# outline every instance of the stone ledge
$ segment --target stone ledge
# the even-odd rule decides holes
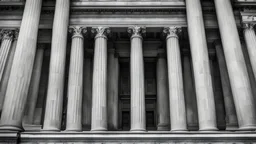
[[[139,133],[119,131],[115,132],[72,132],[62,132],[24,132],[20,134],[20,143],[31,143],[35,142],[54,143],[64,143],[68,142],[73,143],[135,143],[139,142],[148,143],[174,143],[178,142],[187,143],[197,143],[201,142],[206,143],[243,143],[247,143],[256,142],[256,132],[174,132],[137,132]]]
[[[7,132],[0,132],[0,144],[9,143],[7,144],[17,143],[18,142],[19,134],[20,133],[15,132],[11,132],[5,131]]]

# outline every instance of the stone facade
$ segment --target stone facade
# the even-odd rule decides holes
[[[256,22],[256,0],[144,0],[139,1],[129,0],[0,0],[0,109],[1,113],[0,126],[0,143],[256,143],[256,57],[256,38],[254,26]]]

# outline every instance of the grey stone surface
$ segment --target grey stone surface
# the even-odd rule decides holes
[[[201,4],[200,0],[186,0],[187,19],[188,23],[188,30],[192,60],[194,73],[197,102],[198,110],[199,130],[203,131],[206,130],[206,131],[217,130],[216,125],[217,127],[216,118],[216,113],[214,99],[213,89],[210,69],[206,37],[203,18]]]
[[[65,64],[66,58],[67,35],[69,20],[68,22],[69,16],[69,12],[70,4],[69,0],[56,0],[56,4],[54,16],[52,36],[51,51],[50,65],[49,72],[49,77],[47,95],[45,114],[44,121],[43,129],[45,130],[52,131],[59,131],[61,127],[63,101],[64,83]]]
[[[18,131],[22,130],[22,119],[23,115],[28,92],[29,88],[29,83],[31,78],[33,67],[34,60],[36,52],[36,48],[38,29],[39,22],[41,10],[42,0],[27,0],[26,2],[25,9],[20,29],[20,33],[18,38],[17,45],[12,66],[9,80],[3,107],[0,124],[0,129],[4,130],[5,129]]]
[[[143,48],[142,43],[143,45],[143,39],[142,35],[147,30],[143,27],[138,26],[128,27],[128,32],[132,35],[130,39],[131,40],[131,44],[130,65],[131,85],[131,131],[145,131],[146,129],[146,120],[145,101],[145,97],[144,76],[144,67],[143,52]]]
[[[248,73],[242,50],[241,44],[233,12],[230,0],[223,1],[221,0],[214,0],[216,9],[219,26],[223,48],[227,65],[228,72],[234,101],[237,115],[238,119],[239,129],[242,130],[256,130],[256,121],[255,104],[252,93],[249,80]]]

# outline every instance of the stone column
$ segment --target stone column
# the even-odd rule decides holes
[[[166,131],[170,130],[170,113],[169,100],[168,81],[167,64],[165,56],[163,53],[159,53],[158,56],[156,68],[158,69],[156,70],[157,74],[157,113],[158,119],[157,130],[160,131]]]
[[[198,121],[197,104],[195,91],[193,85],[194,85],[193,80],[192,72],[191,68],[190,57],[187,55],[189,54],[184,54],[183,60],[183,64],[184,80],[184,91],[186,104],[186,108],[187,120],[188,130],[198,130]]]
[[[210,68],[209,63],[207,44],[206,40],[206,36],[204,26],[204,22],[202,13],[202,9],[201,5],[200,0],[186,0],[186,7],[187,15],[188,29],[192,58],[194,73],[195,82],[195,86],[197,98],[198,111],[199,123],[199,130],[206,131],[217,130],[216,125],[216,117],[214,97],[212,83]]]
[[[145,97],[144,76],[144,70],[143,49],[143,39],[142,34],[146,32],[146,31],[145,27],[134,26],[128,28],[128,33],[132,34],[131,35],[131,39],[130,37],[131,43],[130,66],[131,80],[131,131],[145,131],[146,129],[146,120],[145,101]]]
[[[2,113],[2,109],[5,96],[7,88],[8,82],[10,75],[11,69],[13,62],[15,52],[17,44],[18,34],[19,34],[19,30],[17,30],[19,29],[15,30],[14,34],[14,38],[11,46],[9,54],[7,58],[6,64],[3,74],[2,80],[0,82],[0,110]]]
[[[27,0],[26,2],[22,20],[20,29],[20,33],[18,38],[17,47],[15,53],[12,67],[5,98],[1,118],[0,125],[0,129],[5,130],[22,131],[22,120],[23,114],[28,92],[30,80],[32,73],[34,60],[36,52],[36,48],[38,29],[41,10],[42,0]]]
[[[91,57],[87,54],[84,61],[84,82],[83,80],[84,87],[83,104],[83,119],[82,117],[83,129],[86,130],[90,130],[91,128],[91,122],[92,104],[92,62]]]
[[[33,120],[36,106],[38,96],[39,88],[41,73],[42,65],[43,61],[44,51],[45,46],[41,44],[39,44],[37,49],[36,54],[35,60],[33,68],[32,75],[29,88],[28,96],[25,109],[26,111],[24,115],[24,121],[22,121],[26,124],[33,124]]]
[[[107,87],[108,105],[108,126],[109,130],[118,130],[118,114],[119,110],[118,105],[119,99],[118,95],[119,83],[119,63],[118,56],[113,49],[108,52],[108,83]]]
[[[67,34],[68,30],[69,18],[70,0],[56,0],[55,12],[53,24],[52,40],[51,51],[50,65],[49,76],[47,96],[45,113],[43,130],[55,131],[59,131],[61,127],[62,114],[63,100],[63,96],[65,76],[64,74],[65,72],[66,50],[67,42]]]
[[[110,33],[110,29],[106,27],[97,27],[99,28],[94,28],[92,29],[92,33],[96,33],[95,39],[94,58],[93,76],[92,87],[92,116],[91,127],[91,131],[106,131],[107,129],[107,41],[108,39],[106,35]]]
[[[238,127],[238,125],[236,113],[234,102],[229,79],[228,74],[225,58],[224,54],[220,41],[216,41],[215,44],[216,53],[219,67],[222,87],[224,99],[224,103],[226,115],[226,130],[236,130]]]
[[[254,75],[255,79],[256,77],[256,58],[255,60],[256,54],[256,37],[254,29],[254,25],[256,24],[250,23],[246,23],[242,26],[244,26],[244,36],[248,52],[249,56],[253,71]]]
[[[12,30],[6,29],[4,29],[0,32],[2,36],[2,40],[0,48],[0,81],[2,81],[3,77],[3,75],[6,64],[7,59],[11,48],[11,43],[12,45],[14,31]]]
[[[238,119],[239,127],[240,130],[256,130],[256,119],[255,104],[251,90],[248,74],[246,67],[246,65],[243,54],[236,24],[232,7],[230,0],[214,0],[221,37],[228,71],[232,91],[235,105]]]
[[[186,114],[185,105],[184,93],[183,84],[182,69],[181,64],[180,51],[178,34],[181,30],[181,28],[175,27],[166,27],[163,32],[167,34],[166,41],[166,43],[168,66],[169,90],[170,110],[171,131],[183,131],[187,130]]]
[[[72,26],[71,25],[70,30],[72,33],[72,42],[70,60],[69,72],[68,89],[67,98],[68,96],[67,113],[66,130],[69,131],[81,131],[82,129],[82,107],[83,87],[83,71],[84,51],[84,40],[83,33],[87,32],[85,27],[77,26]]]

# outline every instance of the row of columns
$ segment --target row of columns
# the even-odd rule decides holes
[[[220,64],[222,86],[225,91],[224,95],[225,99],[225,107],[227,110],[228,123],[230,127],[239,126],[239,130],[256,130],[256,124],[255,105],[252,94],[245,62],[231,4],[229,0],[214,0],[217,14],[223,48],[222,50],[220,43],[216,45],[217,56]],[[41,66],[41,60],[35,61],[35,55],[42,55],[43,51],[36,52],[37,35],[42,4],[42,0],[27,0],[26,3],[16,49],[14,56],[4,101],[0,125],[0,129],[22,131],[22,119],[28,95],[35,101],[34,92],[29,95],[29,90],[32,84],[38,82],[38,79],[31,79],[36,73],[32,73],[34,63]],[[198,114],[199,130],[204,131],[217,130],[215,106],[212,82],[207,48],[205,31],[201,5],[200,0],[186,0],[186,5],[188,25],[188,29],[192,59],[196,99]],[[55,14],[54,16],[51,53],[49,77],[45,116],[43,129],[50,131],[59,131],[61,126],[64,84],[64,77],[66,54],[66,44],[69,21],[69,12],[70,4],[69,0],[56,0]],[[168,74],[169,88],[161,87],[164,92],[169,91],[169,103],[166,102],[166,94],[159,94],[159,103],[163,104],[164,109],[170,105],[170,112],[169,116],[171,123],[171,130],[176,131],[182,131],[187,130],[187,118],[196,121],[194,117],[186,115],[186,110],[181,66],[180,51],[178,37],[179,28],[175,27],[171,27],[164,30],[167,35],[166,41],[167,49],[167,66],[160,60],[158,62],[160,73],[165,73],[160,67],[168,67]],[[107,83],[107,39],[110,29],[106,27],[92,28],[92,32],[96,34],[95,39],[95,45],[92,87],[92,106],[91,131],[102,131],[107,130],[108,125],[107,104],[108,106],[107,96],[108,92]],[[131,35],[131,126],[131,131],[146,131],[145,106],[144,77],[144,72],[142,48],[144,27],[136,26],[128,28],[128,31]],[[83,37],[82,32],[85,32],[83,27],[71,27],[73,32],[69,76],[67,122],[66,130],[79,131],[82,129],[82,97],[83,61],[84,57],[83,52]],[[245,36],[254,73],[256,68],[254,60],[255,33],[250,29],[245,29]],[[0,62],[0,79],[3,73],[2,67],[6,64],[6,55],[3,51]],[[10,41],[4,41],[1,46],[4,51],[10,50]],[[160,122],[159,129],[164,129],[169,124],[164,120],[162,120],[160,115]],[[163,79],[159,73],[159,82],[164,84]],[[163,119],[169,115],[161,112]],[[115,128],[117,124],[108,124]],[[115,123],[114,114],[111,120]],[[185,85],[185,87],[191,89],[191,86]],[[116,91],[113,98],[116,99]],[[109,102],[113,104],[114,100]],[[189,106],[195,109],[195,106]]]

